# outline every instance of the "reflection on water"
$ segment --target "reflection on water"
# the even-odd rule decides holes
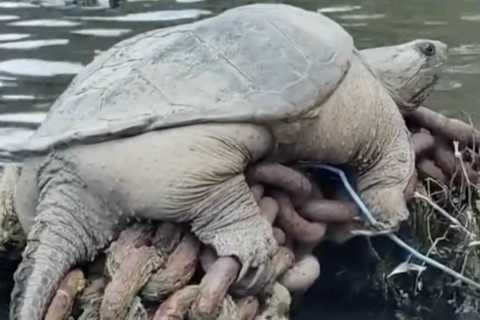
[[[7,24],[7,26],[26,27],[37,27],[35,26],[44,27],[71,27],[80,25],[80,23],[70,21],[60,20],[56,20],[50,19],[52,20],[44,19],[41,19],[37,20],[29,20],[14,22]]]
[[[124,15],[120,15],[107,17],[103,16],[97,16],[81,17],[80,20],[105,21],[132,22],[146,22],[169,21],[175,21],[179,20],[188,19],[198,18],[203,15],[208,15],[212,12],[204,10],[187,9],[185,10],[169,10],[155,11],[143,13],[135,13]]]
[[[19,16],[11,15],[1,15],[0,17],[0,21],[4,21],[15,20],[20,18]]]
[[[23,140],[30,134],[35,125],[42,121],[51,104],[66,87],[76,73],[93,59],[95,55],[123,39],[148,30],[165,27],[208,17],[231,7],[253,2],[245,0],[167,0],[123,0],[119,9],[108,9],[108,0],[63,0],[15,1],[0,1],[0,128],[0,148],[10,143]],[[480,26],[480,1],[466,0],[408,0],[400,1],[366,0],[291,0],[285,2],[328,15],[345,27],[354,37],[358,48],[395,44],[418,38],[435,38],[447,43],[450,48],[450,58],[443,78],[430,102],[436,108],[450,115],[460,115],[463,110],[477,122],[480,118],[477,108],[478,89],[480,85],[480,39],[476,31]]]
[[[13,41],[22,39],[27,38],[31,36],[30,34],[0,34],[0,41]]]
[[[133,30],[129,29],[84,29],[80,30],[75,30],[70,32],[73,33],[83,35],[87,35],[101,37],[117,37],[131,32]]]
[[[34,59],[13,59],[11,60],[7,60],[0,62],[0,72],[19,75],[32,76],[32,77],[37,76],[49,77],[61,74],[68,74],[74,75],[80,71],[83,66],[79,63],[74,63],[55,61],[50,61]]]
[[[21,41],[5,43],[0,43],[0,49],[34,49],[46,46],[63,45],[64,45],[68,44],[69,40],[67,39],[51,39],[49,40],[35,40]]]
[[[8,9],[25,8],[35,8],[39,6],[26,2],[12,2],[6,1],[4,2],[0,2],[0,8]]]
[[[361,6],[357,6],[347,5],[345,6],[337,6],[321,8],[318,9],[317,12],[325,13],[338,12],[347,12],[363,8]]]

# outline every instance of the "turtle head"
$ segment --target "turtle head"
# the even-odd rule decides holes
[[[393,46],[379,47],[361,51],[362,58],[369,66],[374,73],[389,91],[391,95],[403,113],[407,113],[417,108],[430,95],[442,72],[442,66],[447,59],[447,45],[442,42],[434,40],[417,39],[409,42]]]

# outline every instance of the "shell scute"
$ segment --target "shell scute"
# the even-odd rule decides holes
[[[148,131],[196,123],[215,122],[264,122],[281,120],[301,114],[324,101],[336,87],[347,71],[354,50],[353,39],[341,26],[323,15],[282,4],[254,4],[228,10],[214,17],[188,24],[146,32],[121,42],[100,55],[77,75],[67,89],[53,105],[46,119],[31,138],[13,153],[25,155],[43,153],[49,150],[74,143],[92,143],[121,136],[139,134]]]

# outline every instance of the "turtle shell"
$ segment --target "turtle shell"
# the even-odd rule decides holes
[[[140,134],[148,131],[207,122],[235,122],[266,123],[293,117],[323,103],[335,89],[349,68],[354,49],[353,39],[339,24],[321,14],[282,4],[253,4],[230,9],[216,16],[191,23],[147,32],[122,41],[100,55],[80,72],[51,108],[45,120],[33,135],[18,148],[9,151],[13,154],[25,156],[44,153],[77,143],[86,144]]]

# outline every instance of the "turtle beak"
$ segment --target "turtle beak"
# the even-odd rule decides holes
[[[440,41],[434,41],[436,48],[437,46],[437,51],[440,58],[441,63],[439,64],[442,64],[448,60],[448,46],[444,43]]]

